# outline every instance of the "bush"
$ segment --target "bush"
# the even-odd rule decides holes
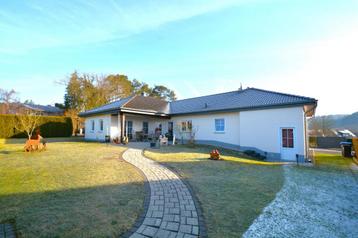
[[[316,148],[317,146],[317,137],[314,137],[310,136],[309,139],[309,147],[312,148]]]
[[[70,117],[56,116],[41,116],[39,123],[38,129],[40,129],[41,135],[44,137],[67,137],[72,135],[72,122]],[[0,115],[0,138],[27,138],[27,135],[23,132],[17,131],[15,128],[15,115]]]
[[[262,154],[255,152],[257,151],[251,150],[245,150],[243,153],[249,156],[259,160],[265,160],[266,158],[266,156],[260,155]]]

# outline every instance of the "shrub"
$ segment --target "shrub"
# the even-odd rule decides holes
[[[317,146],[317,137],[314,137],[310,136],[309,139],[309,147],[312,148],[316,148]]]
[[[43,137],[66,137],[72,135],[72,122],[70,117],[56,116],[41,116],[39,123],[38,129],[39,129]],[[15,130],[15,115],[0,115],[0,138],[27,138],[26,133]]]
[[[243,153],[251,157],[261,160],[265,160],[266,158],[266,156],[260,155],[262,154],[255,152],[257,151],[251,150],[245,150]]]

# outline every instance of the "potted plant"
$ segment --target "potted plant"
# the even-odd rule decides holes
[[[210,154],[210,158],[208,159],[215,160],[220,160],[220,154],[218,150],[216,149],[214,149]]]

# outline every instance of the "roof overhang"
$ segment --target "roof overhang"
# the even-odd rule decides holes
[[[314,116],[315,114],[315,113],[317,106],[317,99],[315,103],[313,103],[304,105],[304,108],[305,116],[310,117]]]
[[[260,110],[275,109],[284,108],[295,107],[304,106],[302,107],[310,106],[314,106],[314,110],[317,105],[317,100],[316,102],[300,103],[278,104],[280,105],[269,105],[253,107],[230,108],[226,109],[217,109],[201,111],[192,112],[174,113],[168,114],[171,116],[191,115],[200,114],[216,113],[227,112],[231,112],[250,111]],[[314,115],[314,111],[313,110],[313,113]]]
[[[135,109],[129,108],[119,108],[119,109],[96,112],[90,113],[92,112],[87,113],[85,112],[77,114],[81,117],[89,117],[101,115],[110,114],[119,114],[120,112],[133,114],[144,115],[159,117],[169,117],[169,115],[164,113],[154,111],[150,110]]]

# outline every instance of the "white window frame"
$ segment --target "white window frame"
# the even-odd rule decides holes
[[[225,133],[225,118],[215,118],[214,121],[214,125],[215,131],[214,129],[215,133]],[[218,125],[221,127],[222,126],[222,130],[216,130],[218,129],[217,126],[217,122],[219,122],[222,121],[222,123],[221,123],[222,125]],[[221,129],[220,127],[219,129]]]

